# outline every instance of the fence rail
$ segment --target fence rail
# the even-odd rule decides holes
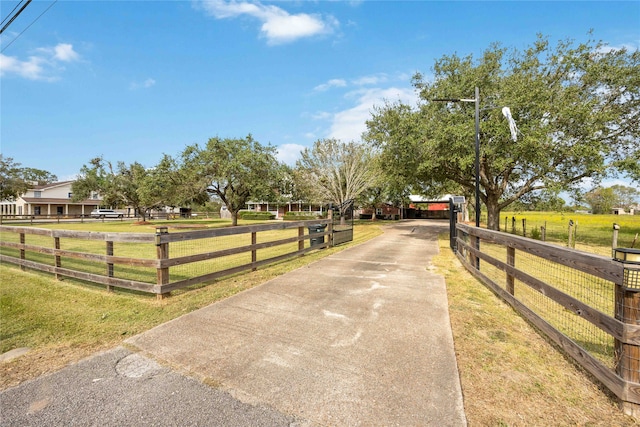
[[[620,399],[620,405],[624,412],[636,416],[640,415],[640,292],[625,286],[625,275],[632,266],[601,256],[505,233],[456,224],[456,255],[467,269],[507,302],[563,349],[584,368],[593,375]]]
[[[300,256],[310,251],[331,246],[332,227],[330,218],[321,220],[286,222],[191,231],[169,232],[169,227],[156,227],[156,234],[144,233],[114,233],[60,230],[13,226],[0,226],[0,261],[20,265],[22,269],[28,268],[74,278],[104,285],[154,293],[160,297],[168,295],[171,291],[247,270],[251,270],[289,258]],[[312,226],[327,225],[327,231],[312,233]]]

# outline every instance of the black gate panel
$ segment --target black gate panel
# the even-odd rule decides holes
[[[337,245],[348,242],[353,240],[354,205],[353,200],[349,200],[336,207],[332,207],[333,213],[333,245]]]

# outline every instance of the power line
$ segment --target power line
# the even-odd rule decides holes
[[[37,17],[21,32],[9,43],[0,51],[1,54],[3,52],[14,42],[27,30],[57,2],[59,0],[55,0]],[[30,3],[31,0],[29,0]]]
[[[20,1],[7,16],[7,17],[4,18],[0,24],[1,25],[5,24],[4,23],[13,13],[20,5],[24,0],[20,0]]]
[[[27,0],[27,1],[11,18],[0,30],[0,36],[5,30],[17,17],[31,2],[33,0]]]

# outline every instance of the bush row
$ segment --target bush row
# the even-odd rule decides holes
[[[238,213],[239,217],[239,218],[247,220],[273,220],[275,217],[275,215],[269,212],[262,212],[246,211],[242,211]]]
[[[284,220],[311,220],[320,218],[320,216],[315,213],[311,212],[298,212],[292,211],[294,212],[289,212],[285,213],[284,218]]]

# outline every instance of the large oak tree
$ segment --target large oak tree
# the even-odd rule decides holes
[[[445,55],[435,62],[431,79],[417,73],[412,80],[421,100],[417,107],[392,102],[376,109],[367,124],[365,139],[381,149],[386,171],[403,177],[417,187],[428,188],[454,182],[471,192],[475,184],[474,103],[447,103],[431,101],[440,98],[474,98],[474,87],[480,87],[480,197],[488,212],[488,228],[499,230],[501,210],[525,195],[543,190],[551,193],[576,189],[584,178],[601,179],[616,167],[637,174],[640,149],[640,52],[611,48],[601,42],[589,41],[579,44],[563,40],[553,47],[545,37],[539,36],[535,43],[523,50],[509,49],[497,44],[491,46],[477,59],[472,56]],[[517,141],[512,140],[508,124],[499,109],[509,106],[519,129]]]
[[[87,165],[83,165],[77,178],[72,185],[73,200],[81,200],[90,196],[91,192],[96,192],[100,194],[103,206],[116,207],[132,207],[138,216],[144,221],[152,209],[168,206],[171,199],[172,188],[164,185],[168,180],[168,175],[159,173],[155,168],[147,168],[137,162],[129,164],[119,161],[115,166],[101,157],[91,159]],[[165,155],[159,166],[170,160]]]
[[[204,147],[197,144],[186,147],[181,156],[180,169],[183,181],[193,194],[207,193],[222,201],[232,216],[232,225],[237,225],[238,213],[249,201],[270,200],[278,186],[280,166],[275,156],[276,148],[269,145],[265,146],[254,140],[249,134],[246,138],[211,138]]]

